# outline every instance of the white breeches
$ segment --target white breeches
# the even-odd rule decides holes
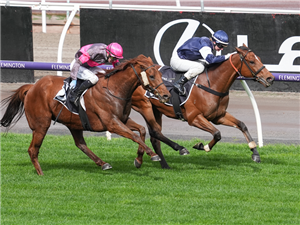
[[[204,64],[200,60],[196,61],[192,61],[184,59],[179,58],[177,51],[174,51],[170,61],[170,64],[173,70],[183,72],[187,72],[183,75],[189,80],[192,79],[194,77],[203,72],[205,68]]]
[[[104,72],[104,70],[98,67],[93,67],[88,69],[84,67],[80,66],[77,74],[77,78],[84,80],[89,80],[92,84],[96,84],[97,83],[99,79],[95,74],[98,72]],[[73,60],[70,66],[70,70],[72,70],[72,68],[75,62],[75,60]]]

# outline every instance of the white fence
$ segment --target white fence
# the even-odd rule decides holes
[[[247,5],[243,8],[239,7],[206,7],[203,0],[193,1],[184,0],[162,1],[161,2],[165,4],[159,4],[155,5],[155,2],[160,2],[155,0],[153,4],[149,4],[154,1],[141,1],[139,5],[131,5],[127,3],[123,4],[115,4],[113,0],[105,1],[89,1],[92,2],[108,2],[105,4],[83,3],[87,1],[80,0],[83,2],[81,3],[69,3],[69,0],[65,0],[65,4],[63,1],[56,2],[59,0],[46,2],[45,0],[35,1],[30,2],[26,1],[19,1],[1,0],[0,3],[1,6],[11,6],[30,7],[34,10],[64,11],[71,11],[75,8],[84,8],[107,9],[137,10],[148,10],[171,11],[180,11],[187,12],[185,11],[196,12],[206,12],[239,13],[247,13],[282,14],[299,14],[300,11],[299,6],[299,2],[295,1],[295,5],[294,9],[290,10],[276,9],[275,8],[269,9],[262,9],[255,7],[252,8]],[[194,3],[193,6],[182,6],[187,2]],[[238,1],[231,1],[236,3],[237,5]],[[242,0],[240,2],[241,6],[245,4],[241,4]],[[283,0],[282,5],[285,4]],[[166,4],[170,3],[170,5]],[[197,4],[195,3],[200,2]]]

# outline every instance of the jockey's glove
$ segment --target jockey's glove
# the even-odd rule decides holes
[[[77,80],[72,80],[70,84],[70,88],[73,89],[76,87]]]
[[[238,52],[231,52],[233,53],[229,53],[225,55],[225,60],[229,59],[229,58],[232,54],[236,54]]]

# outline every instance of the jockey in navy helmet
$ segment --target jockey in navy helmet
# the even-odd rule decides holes
[[[228,34],[222,30],[218,30],[213,34],[211,38],[205,37],[194,37],[188,40],[181,46],[175,51],[174,51],[170,61],[170,64],[173,70],[182,72],[186,73],[178,80],[174,82],[174,88],[179,94],[184,95],[184,91],[183,86],[187,81],[193,78],[197,75],[202,73],[207,65],[215,63],[220,63],[228,59],[232,53],[225,55],[216,56],[211,52],[214,50],[219,51],[228,46],[229,42]]]

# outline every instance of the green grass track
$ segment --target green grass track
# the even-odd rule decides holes
[[[45,176],[38,176],[27,152],[31,139],[31,135],[10,133],[6,134],[1,133],[1,224],[26,224],[30,225],[53,224],[81,224],[129,224],[282,224],[300,224],[300,147],[296,145],[267,145],[258,149],[261,156],[262,163],[258,164],[251,160],[251,152],[246,144],[218,143],[211,152],[197,151],[191,147],[200,140],[182,141],[176,141],[187,148],[192,154],[180,157],[179,153],[162,143],[162,149],[166,159],[172,169],[161,169],[159,162],[152,162],[149,156],[144,155],[144,163],[140,169],[136,169],[133,163],[136,156],[138,145],[130,140],[122,138],[114,138],[109,142],[103,137],[87,137],[86,141],[89,148],[97,155],[112,166],[111,170],[104,171],[75,146],[72,137],[68,135],[64,136],[47,135],[40,150],[39,161]],[[149,139],[145,143],[151,146]]]

